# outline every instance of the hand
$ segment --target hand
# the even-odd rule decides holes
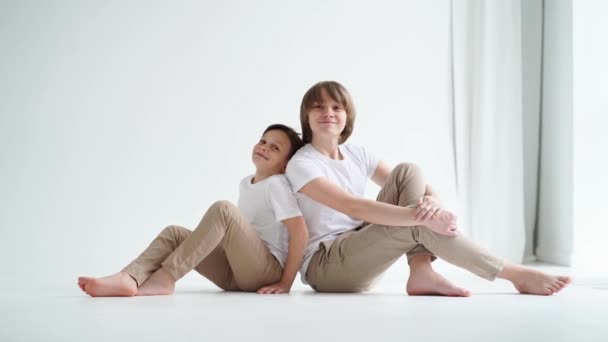
[[[416,209],[415,219],[416,221],[425,222],[434,218],[434,217],[442,208],[442,204],[437,197],[431,196],[426,195],[419,199]]]
[[[446,210],[440,209],[431,219],[426,221],[425,224],[428,228],[435,232],[443,235],[454,236],[458,236],[457,219],[456,215]]]
[[[273,294],[288,293],[290,290],[291,286],[288,285],[281,282],[278,282],[273,284],[265,286],[257,290],[258,295],[259,294]]]

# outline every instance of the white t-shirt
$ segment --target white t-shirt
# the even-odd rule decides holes
[[[276,174],[254,184],[250,183],[255,175],[246,176],[240,183],[239,192],[238,207],[249,223],[253,225],[271,252],[277,259],[283,268],[287,259],[288,245],[288,231],[281,221],[293,217],[302,216],[295,197],[289,183],[284,174]]]
[[[340,160],[331,159],[318,151],[310,144],[305,144],[292,158],[288,164],[286,174],[298,201],[299,206],[309,230],[309,242],[305,252],[304,260],[300,271],[304,284],[306,271],[311,258],[321,242],[329,244],[339,235],[344,232],[360,226],[363,222],[339,212],[311,199],[298,191],[305,185],[316,178],[324,177],[339,187],[357,197],[364,197],[367,180],[372,177],[378,164],[379,160],[362,147],[348,144],[339,145],[339,149],[344,159]]]

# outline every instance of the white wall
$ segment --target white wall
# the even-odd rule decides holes
[[[608,124],[608,99],[607,95],[608,83],[608,49],[605,36],[608,29],[606,18],[608,11],[608,3],[601,1],[578,0],[573,2],[573,19],[574,105],[574,218],[576,229],[574,248],[574,265],[579,268],[601,273],[608,274],[606,263],[608,259],[608,250],[606,246],[608,239],[608,226],[605,218],[608,189],[608,135],[606,131]]]
[[[209,204],[218,199],[236,200],[238,179],[253,170],[248,153],[264,127],[277,121],[297,126],[300,97],[315,81],[333,79],[341,81],[353,93],[359,112],[353,142],[362,143],[392,164],[402,160],[415,161],[424,167],[430,180],[450,204],[454,196],[448,103],[448,1],[378,1],[368,7],[362,2],[316,0],[296,3],[276,0],[256,1],[233,1],[131,2],[23,1],[4,4],[0,13],[0,162],[0,231],[4,243],[0,253],[4,279],[15,279],[1,285],[11,287],[72,286],[79,274],[102,275],[118,270],[139,253],[164,226],[176,223],[193,229]],[[370,187],[370,197],[378,188]]]

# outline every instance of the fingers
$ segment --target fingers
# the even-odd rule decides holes
[[[284,289],[279,286],[274,286],[270,285],[272,286],[266,286],[261,288],[256,292],[259,294],[278,294],[284,293],[288,292],[284,290]]]
[[[423,200],[424,199],[420,198],[416,207],[415,218],[416,221],[419,221],[421,217],[424,213],[426,209],[423,205]]]
[[[261,288],[256,292],[259,294],[269,294],[273,292],[276,288],[272,286],[266,286]]]
[[[439,210],[439,208],[437,207],[431,207],[424,213],[425,214],[421,216],[420,221],[424,221],[423,222],[430,220]]]
[[[259,294],[265,294],[266,290],[267,292],[267,287],[263,287],[257,290],[258,295]]]
[[[417,221],[424,222],[429,220],[435,217],[435,215],[439,213],[441,209],[441,204],[432,197],[428,196],[424,196],[419,199],[416,207],[415,220]]]
[[[417,209],[415,219],[418,221],[424,221],[431,217],[429,216],[433,214],[434,214],[436,210],[440,209],[436,207],[429,204],[424,204],[418,208]]]

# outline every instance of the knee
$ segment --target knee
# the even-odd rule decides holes
[[[394,171],[399,179],[403,180],[416,179],[421,181],[424,179],[423,174],[421,167],[416,164],[412,163],[400,163],[395,167]]]
[[[174,225],[169,225],[163,229],[160,235],[169,238],[173,241],[181,241],[186,238],[190,235],[191,231],[186,228],[180,226]]]
[[[399,164],[394,169],[407,174],[421,174],[422,172],[421,167],[414,163],[408,163],[404,162]]]
[[[238,209],[234,204],[229,201],[225,200],[219,200],[212,204],[209,208],[207,212],[208,213],[210,213],[214,215],[220,215],[224,217],[227,217],[238,211]]]

